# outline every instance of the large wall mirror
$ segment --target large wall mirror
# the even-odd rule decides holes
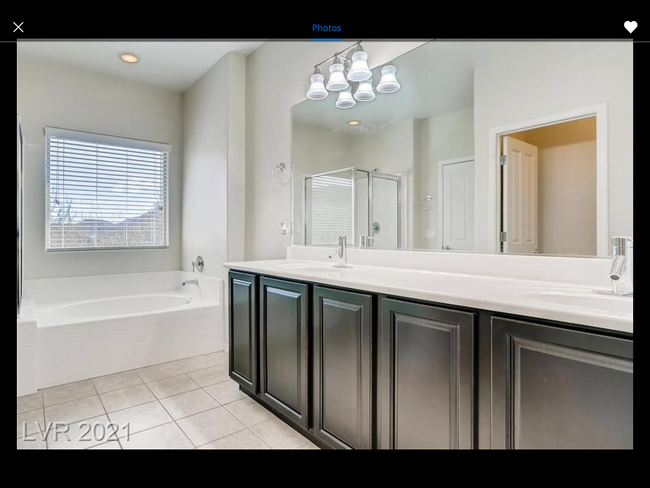
[[[378,248],[584,256],[608,256],[611,235],[632,235],[632,42],[430,42],[391,61],[402,88],[391,94],[376,93],[376,99],[343,110],[335,106],[339,94],[332,92],[323,100],[305,100],[292,108],[292,136],[294,244],[334,246],[338,235],[346,235],[350,245]],[[381,78],[380,66],[372,70],[374,87]]]

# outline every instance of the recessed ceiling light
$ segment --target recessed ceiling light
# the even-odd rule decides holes
[[[361,122],[358,120],[351,120],[347,123],[351,126],[356,126],[360,124]]]
[[[130,64],[134,64],[138,62],[140,58],[136,55],[131,53],[123,52],[118,54],[119,59],[120,59],[124,62]]]

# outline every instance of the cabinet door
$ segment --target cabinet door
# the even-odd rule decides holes
[[[332,447],[348,449],[371,449],[372,442],[372,296],[314,286],[314,358],[313,362],[314,394],[314,434]]]
[[[379,352],[378,411],[378,443],[380,448],[388,449],[409,448],[473,448],[473,342],[475,314],[391,299],[382,299],[380,305]]]
[[[254,394],[258,392],[258,356],[257,349],[258,340],[257,317],[257,276],[236,272],[229,272],[229,374],[232,379]]]
[[[262,277],[260,281],[261,292],[260,353],[260,398],[273,408],[280,411],[303,427],[308,428],[308,301],[307,297],[308,287],[304,284]]]
[[[485,337],[491,341],[491,448],[631,448],[633,437],[632,429],[633,369],[632,341],[503,318],[491,317],[490,334]]]

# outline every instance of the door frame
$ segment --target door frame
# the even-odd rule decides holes
[[[440,249],[444,251],[444,243],[443,234],[444,230],[443,221],[443,166],[473,161],[476,165],[475,155],[462,157],[438,161],[437,165],[438,175],[437,201],[438,207],[437,211],[438,215],[437,222],[437,237]],[[474,202],[474,227],[475,225],[474,240],[476,244],[476,203],[477,199],[475,197]],[[476,166],[474,167],[475,175],[476,180]],[[475,185],[475,193],[476,191],[476,183]]]
[[[608,173],[608,131],[607,102],[568,111],[516,122],[510,124],[489,128],[488,136],[488,252],[499,252],[500,238],[499,233],[501,226],[501,180],[500,176],[501,166],[499,160],[501,149],[500,141],[501,137],[518,132],[596,116],[596,131],[597,209],[597,257],[609,256]]]
[[[367,172],[369,185],[368,192],[369,197],[368,214],[368,235],[374,237],[373,227],[374,219],[374,191],[373,186],[374,178],[377,178],[395,181],[397,185],[397,211],[396,209],[397,220],[396,224],[397,244],[396,248],[399,249],[402,247],[402,192],[402,176],[399,174],[393,174],[383,173],[372,170],[356,170]]]

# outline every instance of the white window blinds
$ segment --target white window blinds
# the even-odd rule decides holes
[[[352,202],[353,194],[352,190],[353,180],[349,177],[322,175],[312,177],[307,192],[307,244],[314,245],[330,245],[335,244],[339,235],[347,235],[349,242],[353,242],[353,221],[352,217],[353,211],[353,206]]]
[[[48,251],[131,248],[160,248],[168,246],[168,157],[171,150],[170,145],[54,128],[46,128],[46,246]]]

